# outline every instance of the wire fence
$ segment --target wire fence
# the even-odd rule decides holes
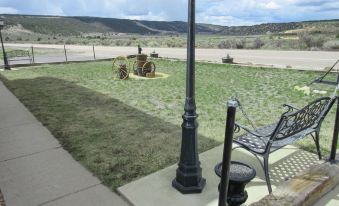
[[[68,62],[79,61],[86,61],[104,59],[112,58],[113,57],[111,53],[96,52],[96,49],[94,45],[83,47],[85,46],[78,46],[70,45],[72,46],[62,45],[54,45],[53,48],[50,48],[46,45],[32,46],[28,45],[23,46],[22,45],[13,47],[10,46],[6,47],[6,54],[8,58],[9,65],[27,64],[42,63]],[[3,63],[2,59],[1,57],[2,65]]]

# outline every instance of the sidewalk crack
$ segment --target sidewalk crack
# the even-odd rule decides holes
[[[46,149],[41,151],[28,154],[19,156],[13,158],[2,160],[0,162],[1,163],[17,159],[31,156],[45,152],[58,149],[62,148],[62,146],[57,146],[59,147],[54,147]]]
[[[76,194],[89,189],[93,188],[102,184],[103,183],[98,183],[93,185],[80,189],[75,191],[64,195],[58,197],[47,201],[39,204],[36,206],[42,206],[52,202],[55,202],[56,201],[72,195]]]

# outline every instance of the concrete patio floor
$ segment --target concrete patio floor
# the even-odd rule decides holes
[[[197,194],[183,195],[171,187],[171,182],[175,176],[176,164],[141,179],[118,188],[118,192],[127,200],[132,204],[138,206],[155,206],[160,205],[175,206],[182,205],[211,206],[218,205],[218,193],[217,186],[220,180],[214,173],[214,166],[221,161],[222,155],[222,145],[199,155],[203,172],[203,176],[207,181],[206,186],[201,194]],[[289,146],[270,155],[270,168],[271,180],[273,185],[273,189],[282,182],[297,174],[298,172],[321,162],[318,160],[317,155],[304,151],[292,146]],[[251,154],[241,149],[236,149],[232,155],[232,160],[241,161],[254,167],[257,172],[257,176],[247,187],[249,197],[245,205],[255,202],[259,200],[268,194],[267,186],[264,180],[263,172],[259,163]]]

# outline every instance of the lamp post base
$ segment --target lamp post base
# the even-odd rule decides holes
[[[191,115],[186,111],[191,111],[190,108],[195,108],[195,104],[193,99],[187,99],[185,106],[185,114],[181,117],[183,117],[182,131],[182,140],[180,160],[178,167],[176,171],[176,177],[172,182],[172,186],[180,192],[184,194],[201,193],[203,189],[206,184],[206,180],[202,176],[202,168],[200,167],[199,154],[198,155],[197,132],[198,124],[196,120],[197,116],[194,111]]]
[[[180,183],[175,179],[172,182],[172,186],[177,189],[177,190],[183,194],[188,194],[201,193],[203,190],[206,184],[206,180],[203,178],[201,178],[199,182],[198,182],[196,186],[185,186]]]

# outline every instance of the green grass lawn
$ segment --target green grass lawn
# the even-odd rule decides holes
[[[112,189],[177,162],[179,156],[181,133],[181,128],[185,91],[185,62],[175,61],[156,60],[158,71],[171,75],[168,79],[114,81],[111,77],[111,62],[83,63],[79,64],[49,65],[36,68],[2,72],[1,78],[10,89],[53,134],[71,154]],[[237,95],[249,115],[258,127],[276,120],[283,111],[282,103],[291,103],[300,107],[313,100],[319,96],[306,96],[293,90],[295,85],[302,86],[319,76],[319,73],[288,70],[255,68],[203,63],[197,63],[196,78],[196,98],[199,126],[199,148],[201,153],[222,143],[224,137],[226,102],[231,96]],[[333,128],[334,112],[333,108],[323,125],[321,133],[321,147],[324,152],[328,152]],[[315,151],[313,140],[307,138],[297,144],[308,151]],[[332,92],[333,87],[321,85],[314,85],[316,89],[325,89]],[[244,117],[238,111],[237,120],[246,125]]]

